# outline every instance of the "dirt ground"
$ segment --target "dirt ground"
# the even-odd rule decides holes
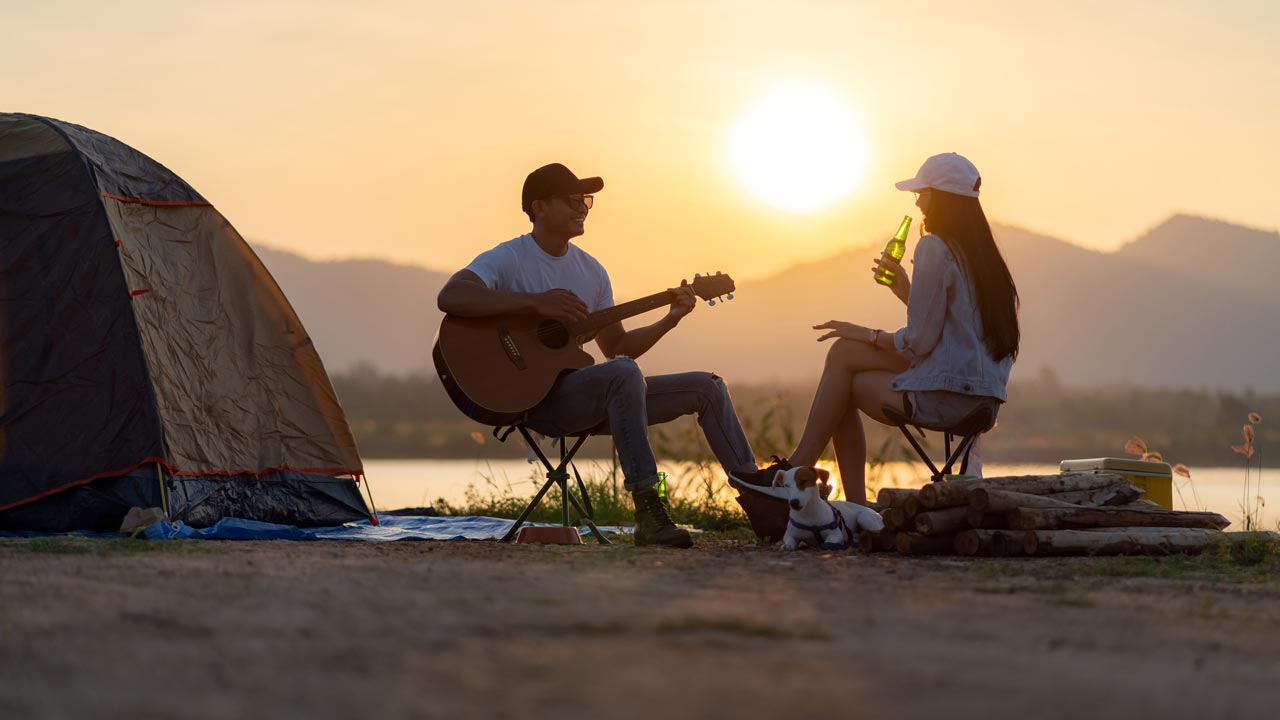
[[[1275,718],[1280,711],[1280,584],[1100,577],[1077,572],[1093,559],[996,561],[788,552],[731,541],[704,541],[693,551],[604,547],[501,546],[491,542],[311,543],[269,542],[130,542],[0,539],[0,718],[694,718],[789,717],[996,718]]]

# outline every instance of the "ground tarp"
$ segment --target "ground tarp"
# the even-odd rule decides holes
[[[375,526],[368,521],[358,521],[335,527],[301,527],[232,518],[225,518],[206,528],[193,528],[182,522],[159,522],[146,527],[140,536],[153,540],[178,539],[233,540],[288,540],[305,541],[314,540],[380,542],[407,540],[497,540],[511,528],[512,520],[478,516],[465,517],[437,516],[433,517],[378,515],[379,524]],[[0,532],[0,537],[47,537],[66,533]],[[71,534],[96,537],[120,537],[119,533],[80,532]],[[619,528],[601,528],[606,535],[620,533]],[[591,535],[589,529],[581,528],[583,536]],[[525,523],[525,525],[544,525],[537,523]]]

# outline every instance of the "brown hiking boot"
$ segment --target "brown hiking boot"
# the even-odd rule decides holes
[[[689,548],[693,546],[693,539],[688,531],[676,527],[667,513],[666,508],[654,488],[632,492],[635,509],[635,526],[634,541],[636,546],[657,546],[677,548]]]

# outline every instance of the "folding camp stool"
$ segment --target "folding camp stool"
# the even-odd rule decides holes
[[[902,409],[887,405],[881,407],[885,417],[902,432],[917,454],[931,470],[931,481],[938,482],[943,480],[949,475],[956,460],[961,460],[960,474],[964,474],[967,470],[970,452],[973,444],[980,435],[990,430],[995,425],[995,415],[989,407],[980,407],[971,412],[957,423],[949,427],[914,423],[906,419]],[[943,433],[945,462],[941,470],[934,463],[909,428],[913,427],[923,435],[923,430],[931,430]],[[959,443],[952,449],[953,440],[959,438]]]
[[[498,542],[510,542],[553,484],[559,487],[562,499],[562,527],[576,527],[570,523],[570,504],[574,507],[599,542],[604,545],[612,544],[601,532],[594,522],[594,510],[582,479],[573,463],[573,458],[590,435],[607,433],[607,427],[603,426],[575,435],[573,445],[567,448],[566,437],[558,437],[559,463],[554,466],[531,435],[531,431],[522,423],[505,428],[495,427],[493,433],[500,441],[505,442],[512,432],[518,430],[523,437],[527,447],[539,458],[546,470],[546,481],[509,530]],[[574,493],[569,484],[570,474],[566,468],[571,469],[581,495],[581,501]]]

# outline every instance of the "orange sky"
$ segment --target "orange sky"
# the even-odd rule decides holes
[[[84,2],[49,1],[0,11],[1,110],[51,115],[111,134],[163,162],[205,194],[250,240],[320,258],[372,256],[454,270],[479,251],[528,229],[518,206],[519,186],[529,169],[553,160],[606,180],[582,243],[611,269],[621,297],[668,285],[695,271],[723,269],[743,278],[888,235],[911,206],[911,196],[891,189],[930,153],[954,150],[973,158],[984,174],[983,199],[990,217],[1100,248],[1113,248],[1178,210],[1270,229],[1280,225],[1280,205],[1274,201],[1280,110],[1280,4],[1258,0],[1213,7],[1204,2],[618,2]],[[752,103],[776,85],[801,80],[843,96],[861,119],[870,153],[863,187],[824,210],[803,214],[775,210],[749,193],[732,173],[725,155],[726,132]]]

